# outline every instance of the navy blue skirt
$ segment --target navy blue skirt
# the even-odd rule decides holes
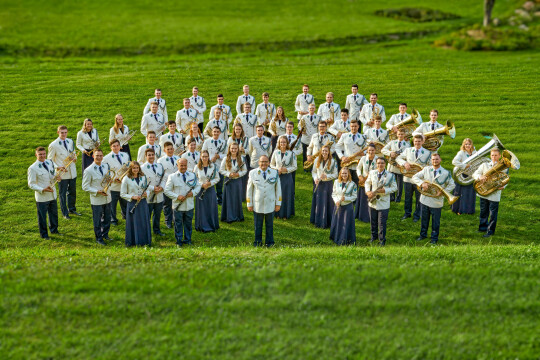
[[[365,192],[365,188],[358,186],[358,194],[355,206],[355,210],[354,217],[359,220],[366,223],[370,223],[370,213],[368,203],[368,198]]]
[[[214,185],[213,187],[208,188],[201,201],[200,197],[204,189],[201,189],[201,192],[196,196],[195,221],[195,231],[207,232],[216,231],[219,227],[218,209],[216,192]]]
[[[126,153],[128,156],[130,162],[132,159],[130,151],[130,147],[129,144],[124,144],[126,145],[122,146],[120,151]]]
[[[330,232],[330,239],[334,241],[338,245],[348,245],[355,244],[356,240],[355,229],[354,202],[346,205],[338,207],[338,210],[333,212],[331,227]]]
[[[465,186],[460,185],[456,183],[453,195],[461,197],[452,205],[452,210],[454,213],[465,214],[475,214],[476,195],[473,184]]]
[[[151,231],[149,211],[146,199],[143,198],[132,215],[131,211],[136,203],[136,201],[127,202],[126,217],[126,227],[125,242],[126,246],[140,246],[151,245]]]
[[[286,219],[291,218],[294,214],[294,184],[293,180],[292,173],[288,173],[279,175],[281,187],[282,198],[281,207],[279,211],[275,213],[275,217]]]
[[[93,157],[88,155],[85,153],[82,154],[82,159],[81,163],[82,167],[82,173],[84,173],[85,169],[90,166],[93,162],[94,161]],[[89,151],[88,149],[87,151]]]
[[[242,176],[244,177],[233,179],[225,178],[224,182],[228,181],[223,190],[223,198],[221,212],[221,221],[229,223],[240,221],[244,221],[244,218],[242,205],[243,179],[247,176]]]
[[[312,203],[310,221],[313,224],[317,227],[322,228],[330,228],[334,209],[334,203],[332,197],[333,185],[333,181],[320,181],[316,191],[313,194],[312,199]]]
[[[241,177],[242,181],[243,190],[242,195],[242,201],[244,202],[246,201],[247,187],[249,177],[249,173],[252,169],[250,165],[250,159],[249,155],[246,155],[245,158],[247,171],[246,175],[245,175]]]

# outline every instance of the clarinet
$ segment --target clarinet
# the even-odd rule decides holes
[[[147,189],[148,189],[149,185],[148,181],[142,190],[140,197],[139,201],[138,199],[134,206],[130,211],[130,212],[132,215],[139,204],[143,197],[142,196]]]
[[[175,209],[175,211],[179,211],[180,207],[187,198],[187,194],[195,188],[195,186],[189,186],[189,188],[190,188],[186,194],[186,198],[185,196],[184,200],[181,201],[180,200],[178,205]]]
[[[164,177],[165,173],[164,167],[162,170],[162,174],[158,183],[158,186],[162,181]],[[153,202],[154,201],[157,194],[154,192],[150,200],[150,202]]]

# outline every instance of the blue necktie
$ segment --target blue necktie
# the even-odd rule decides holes
[[[67,147],[66,140],[65,141],[64,139],[63,144],[65,148],[65,149],[69,151]]]
[[[99,167],[99,172],[100,170],[101,175],[103,175],[103,172],[101,164]]]
[[[184,183],[186,182],[186,177],[184,172],[182,175]]]
[[[49,171],[48,166],[47,168],[46,162],[43,162],[43,167],[48,171]]]
[[[152,164],[152,169],[154,173],[156,173],[155,166],[156,165]]]
[[[121,165],[123,164],[121,158],[119,154],[115,155],[117,156],[117,159]]]
[[[170,159],[172,165],[174,166],[174,162],[173,157],[168,158]]]
[[[266,172],[263,172],[263,177],[266,181]]]

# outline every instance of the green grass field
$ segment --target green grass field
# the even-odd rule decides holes
[[[540,112],[539,97],[539,51],[504,53],[459,52],[434,48],[430,43],[442,34],[481,20],[482,2],[393,1],[383,4],[354,1],[307,3],[160,3],[159,8],[141,1],[113,6],[104,2],[84,2],[79,5],[24,2],[6,4],[0,11],[0,80],[2,145],[0,151],[0,358],[40,359],[83,358],[537,358],[540,351],[539,273],[540,189],[537,175],[540,165],[534,117]],[[447,139],[440,152],[447,170],[464,137],[471,137],[479,149],[493,132],[520,158],[521,170],[510,172],[511,183],[503,193],[496,236],[486,240],[477,233],[478,217],[442,212],[441,246],[433,249],[415,241],[420,225],[400,220],[403,204],[391,205],[387,248],[368,248],[369,225],[357,223],[357,247],[334,248],[326,231],[310,227],[311,179],[302,173],[297,176],[296,218],[275,222],[276,249],[252,249],[253,231],[251,214],[243,224],[222,224],[217,234],[194,233],[192,249],[176,249],[171,229],[149,249],[123,248],[124,223],[110,231],[115,240],[106,249],[95,246],[88,197],[79,187],[77,206],[84,216],[67,221],[60,217],[60,231],[66,235],[45,242],[39,238],[33,194],[26,184],[26,168],[35,161],[34,148],[54,141],[58,124],[67,125],[74,140],[84,118],[91,117],[101,136],[107,136],[116,113],[123,113],[127,126],[138,129],[143,108],[156,86],[162,88],[171,118],[196,84],[210,106],[220,91],[228,104],[233,106],[245,82],[258,101],[266,90],[275,104],[284,106],[287,116],[294,118],[294,99],[307,81],[319,105],[327,91],[333,91],[342,107],[353,83],[359,83],[361,94],[377,93],[389,116],[403,100],[427,117],[430,108],[438,108],[441,119],[456,122],[457,139]],[[374,10],[402,6],[424,6],[460,15],[462,19],[435,23],[414,23],[373,16]],[[520,1],[500,1],[495,5],[495,16],[509,15]],[[380,34],[417,34],[389,39],[372,39]],[[133,140],[132,151],[145,141],[140,134]]]

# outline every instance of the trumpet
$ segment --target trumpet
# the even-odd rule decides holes
[[[425,140],[423,146],[426,149],[430,151],[436,151],[441,145],[441,140],[437,137],[447,135],[454,139],[456,135],[455,127],[452,121],[447,120],[446,125],[439,129],[437,129],[424,133]]]
[[[471,185],[474,181],[472,175],[482,164],[490,161],[485,155],[489,154],[492,148],[496,147],[501,150],[505,149],[504,145],[500,141],[495,134],[494,134],[492,139],[486,144],[476,153],[465,160],[463,163],[467,167],[463,168],[455,167],[452,174],[455,182],[463,186]]]
[[[422,186],[417,186],[418,189],[420,193],[426,196],[436,198],[441,195],[438,195],[439,192],[446,198],[449,204],[450,205],[451,205],[456,202],[459,198],[459,196],[454,196],[439,185],[433,182],[427,181],[424,182],[428,184],[428,188],[427,190],[423,190]]]
[[[312,166],[315,160],[321,153],[320,149],[319,151],[312,155],[312,160],[306,160],[303,165],[303,168],[307,170],[308,169]],[[331,147],[334,143],[334,141],[329,140],[323,147],[327,146]],[[322,150],[322,147],[321,148]]]
[[[68,169],[71,164],[77,160],[77,158],[79,151],[75,150],[69,154],[62,162],[64,166],[63,165],[64,170],[58,170],[50,185],[53,187],[59,182],[61,181],[62,176],[68,172],[69,171]]]
[[[102,144],[107,142],[107,139],[101,140],[102,139],[94,140],[92,138],[93,143],[92,144],[92,148],[87,154],[89,157],[93,152],[94,150],[99,149]]]
[[[510,180],[510,176],[504,172],[510,168],[517,170],[520,168],[520,163],[517,157],[509,150],[503,150],[501,158],[497,164],[487,171],[484,175],[485,178],[474,182],[474,188],[479,195],[483,196],[487,196],[499,189],[499,188],[507,185]]]
[[[410,117],[394,125],[399,130],[403,130],[405,133],[405,140],[410,141],[412,134],[415,130],[422,122],[422,118],[418,111],[419,110],[413,109]],[[391,131],[389,135],[390,140],[397,140],[397,134]]]
[[[75,150],[69,154],[63,161],[63,164],[65,168],[69,167],[72,163],[76,161],[79,153],[79,151]]]
[[[130,130],[128,134],[123,135],[122,139],[120,142],[120,147],[122,147],[128,143],[133,137],[136,133],[136,131],[134,130]]]
[[[106,193],[114,181],[115,177],[115,171],[111,169],[109,169],[105,175],[103,177],[101,183],[102,189],[103,187],[102,191]]]

